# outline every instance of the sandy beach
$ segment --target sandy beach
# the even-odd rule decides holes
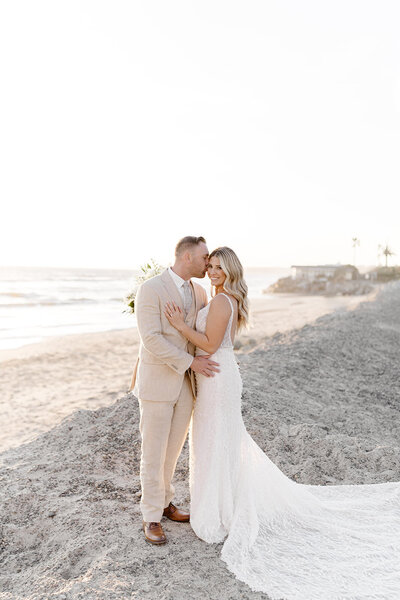
[[[137,400],[127,391],[138,343],[135,329],[95,334],[71,336],[0,354],[2,409],[5,424],[1,433],[1,485],[2,507],[0,599],[97,599],[178,600],[210,598],[226,600],[267,599],[266,595],[252,592],[228,572],[219,557],[220,545],[208,545],[196,538],[189,524],[163,523],[170,543],[157,549],[145,544],[141,531],[139,469],[140,443]],[[374,483],[400,480],[399,415],[400,375],[400,282],[378,286],[370,295],[361,297],[279,296],[253,302],[253,328],[238,340],[237,356],[244,383],[243,414],[248,431],[273,461],[293,480],[308,484]],[[188,450],[186,445],[177,466],[177,504],[188,506]]]
[[[12,350],[0,350],[0,410],[7,424],[0,432],[0,451],[19,445],[50,429],[75,410],[80,409],[92,410],[109,405],[129,390],[132,370],[138,351],[138,334],[136,328],[122,330],[66,336]],[[271,298],[257,298],[251,302],[252,327],[238,338],[235,345],[243,352],[249,351],[262,342],[265,337],[299,328],[325,314],[339,310],[352,310],[361,302],[373,299],[378,291],[378,286],[370,295],[362,297],[349,296],[345,297],[301,296],[289,294],[277,295]]]

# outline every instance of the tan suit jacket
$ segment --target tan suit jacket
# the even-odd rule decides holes
[[[176,400],[180,392],[185,374],[192,362],[195,351],[193,344],[184,338],[175,328],[171,326],[164,313],[166,303],[173,301],[183,310],[183,304],[181,296],[169,273],[166,269],[162,274],[145,281],[140,287],[135,298],[135,311],[140,339],[139,355],[132,380],[131,388],[136,396],[142,400],[153,401],[172,401]],[[185,320],[188,325],[194,328],[198,311],[208,303],[207,295],[204,289],[198,284],[191,282],[192,304],[190,311]],[[190,371],[192,390],[195,397],[195,387],[194,374]]]

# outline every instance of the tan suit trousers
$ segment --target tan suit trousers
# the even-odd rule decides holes
[[[174,495],[174,488],[171,482],[176,466],[177,461],[186,438],[193,409],[193,395],[189,377],[186,372],[179,395],[175,401],[148,401],[139,399],[140,413],[140,431],[142,439],[142,448],[140,472],[142,495],[140,504],[144,522],[160,522],[164,508],[168,506]]]

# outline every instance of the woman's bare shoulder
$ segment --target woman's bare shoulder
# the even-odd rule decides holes
[[[238,303],[237,299],[233,296],[225,292],[224,291],[225,296],[227,296],[232,302],[234,307],[236,308],[238,307]]]
[[[228,298],[230,299],[233,305],[235,311],[237,311],[238,303],[236,299],[232,296],[230,295],[225,292],[218,294],[211,299],[211,304],[214,304],[216,308],[220,308],[226,310],[228,307],[230,312],[230,305],[229,301],[225,300]]]

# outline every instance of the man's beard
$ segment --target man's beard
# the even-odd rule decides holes
[[[206,274],[207,271],[206,270],[204,271],[199,272],[199,274],[192,275],[194,276],[192,277],[199,278],[204,278]]]

